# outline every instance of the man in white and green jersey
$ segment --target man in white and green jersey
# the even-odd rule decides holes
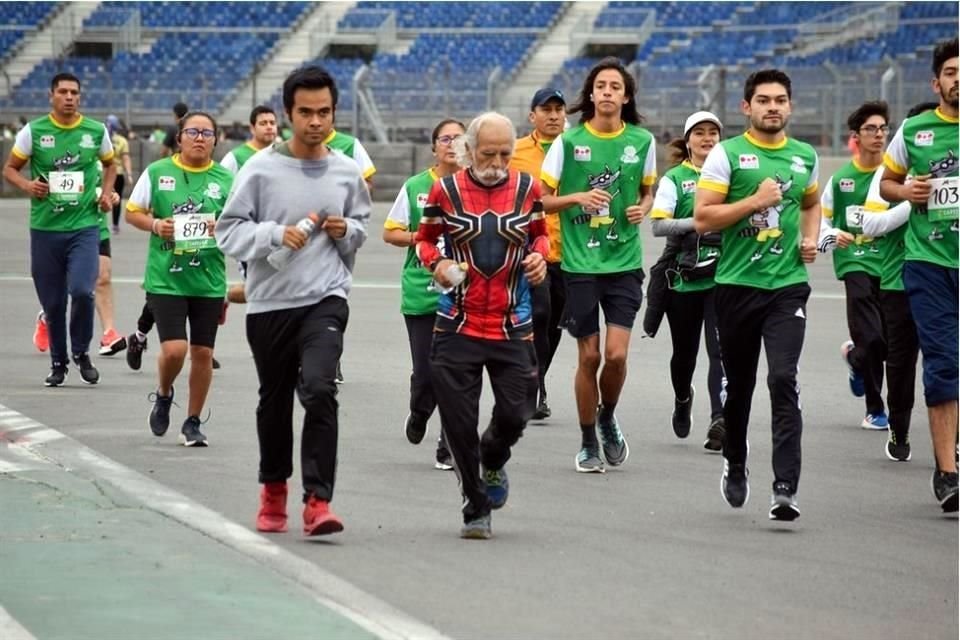
[[[234,174],[257,152],[273,143],[277,136],[277,123],[275,111],[271,107],[264,105],[259,105],[252,110],[249,118],[251,139],[228,152],[219,163]]]
[[[384,225],[383,238],[386,243],[406,249],[401,275],[401,311],[406,325],[413,367],[410,379],[409,413],[404,424],[405,435],[411,444],[420,444],[427,431],[427,423],[437,406],[432,384],[430,356],[439,297],[431,272],[423,266],[416,254],[416,236],[427,200],[434,183],[443,177],[455,173],[460,169],[453,145],[465,132],[464,124],[454,119],[444,119],[434,127],[431,137],[431,150],[436,161],[432,167],[410,178],[405,182],[388,214]],[[435,457],[435,468],[442,470],[453,470],[452,457],[441,429]]]
[[[642,298],[642,245],[637,226],[652,207],[652,189],[657,179],[654,136],[639,125],[635,81],[618,58],[608,57],[597,63],[589,72],[576,103],[570,107],[569,113],[581,113],[580,125],[565,131],[551,146],[542,164],[543,209],[560,217],[561,265],[567,291],[565,326],[578,343],[578,367],[574,381],[582,440],[574,465],[578,472],[604,472],[596,433],[599,429],[604,458],[610,466],[622,465],[630,453],[614,412],[626,378],[626,364],[631,332]],[[601,352],[599,315],[601,308],[607,325],[606,344]],[[606,356],[601,372],[601,353]]]
[[[916,325],[923,361],[923,382],[936,463],[932,484],[933,491],[944,512],[956,512],[958,508],[957,468],[955,459],[958,411],[958,307],[960,300],[958,281],[958,206],[960,202],[958,119],[958,39],[937,45],[933,54],[933,88],[939,97],[939,107],[905,120],[891,142],[884,159],[885,169],[880,188],[881,197],[889,201],[910,201],[913,205],[906,232],[903,281]],[[907,174],[913,174],[913,180],[905,184]]]
[[[211,384],[213,351],[226,288],[225,259],[213,236],[213,228],[222,211],[233,182],[233,175],[211,159],[217,132],[215,120],[204,112],[190,112],[183,117],[177,140],[180,152],[152,163],[141,175],[128,200],[126,218],[130,224],[150,234],[143,287],[147,294],[147,303],[156,321],[161,348],[158,364],[158,383],[148,424],[155,436],[163,436],[168,429],[175,382],[183,367],[188,351],[191,359],[187,413],[178,441],[185,446],[207,446],[207,438],[200,430],[200,418]],[[190,327],[188,344],[187,325],[188,320]]]
[[[754,72],[746,80],[741,110],[750,122],[745,134],[722,141],[709,153],[699,179],[694,212],[697,232],[722,231],[723,252],[717,267],[715,299],[722,359],[727,379],[727,398],[723,409],[726,425],[722,495],[731,507],[741,508],[749,498],[747,428],[761,345],[767,354],[772,412],[774,483],[769,518],[790,521],[800,516],[796,498],[800,473],[802,421],[797,373],[805,333],[807,300],[810,292],[805,264],[815,261],[820,217],[818,193],[818,156],[810,145],[787,137],[785,131],[791,111],[791,81],[786,74],[773,68]]]
[[[68,365],[66,308],[69,294],[71,307],[70,326],[70,352],[85,384],[96,384],[101,379],[88,354],[94,328],[94,292],[98,273],[99,213],[110,209],[116,171],[113,165],[113,147],[105,125],[79,114],[81,82],[68,72],[53,76],[50,92],[51,113],[29,123],[20,130],[3,170],[6,180],[30,196],[31,273],[46,320],[50,340],[51,370],[45,381],[45,386],[56,387],[65,383]],[[98,199],[95,191],[103,168],[103,193]],[[21,169],[29,163],[30,180],[20,175]]]
[[[841,354],[847,365],[851,392],[858,397],[865,396],[865,416],[860,425],[865,429],[888,430],[888,421],[882,397],[883,371],[887,348],[880,297],[882,266],[891,245],[885,237],[874,238],[862,231],[864,208],[872,176],[881,164],[888,132],[889,110],[886,102],[866,102],[848,116],[848,127],[858,150],[857,155],[828,180],[823,190],[821,201],[822,220],[819,247],[833,247],[833,264],[837,278],[845,283],[847,322],[850,338],[841,345]],[[824,242],[828,238],[834,238],[835,242]]]

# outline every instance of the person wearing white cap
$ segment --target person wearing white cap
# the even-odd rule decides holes
[[[708,386],[711,408],[711,421],[703,447],[709,451],[720,452],[725,432],[722,401],[723,375],[716,325],[714,302],[714,275],[721,250],[719,233],[698,234],[695,230],[693,216],[696,185],[704,162],[708,154],[720,140],[723,126],[715,114],[701,110],[688,117],[684,127],[684,136],[670,142],[668,146],[673,166],[661,178],[651,214],[653,235],[668,238],[661,262],[663,269],[651,269],[651,284],[648,290],[648,311],[653,303],[655,290],[662,295],[661,309],[665,311],[670,328],[673,351],[670,364],[671,380],[675,395],[675,406],[672,418],[672,426],[677,438],[687,438],[692,425],[692,406],[695,389],[691,383],[696,366],[700,343],[700,332],[704,330],[709,361]]]

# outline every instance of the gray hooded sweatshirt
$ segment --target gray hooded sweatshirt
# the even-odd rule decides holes
[[[313,305],[330,295],[347,298],[350,290],[355,253],[367,237],[366,228],[371,212],[371,198],[357,163],[336,150],[321,160],[303,160],[278,152],[274,145],[255,154],[240,170],[215,229],[215,238],[223,253],[245,263],[247,267],[245,289],[249,314]],[[266,259],[269,254],[281,246],[285,227],[295,225],[312,212],[343,216],[348,224],[345,236],[335,240],[317,226],[304,247],[298,251],[284,269],[277,271]]]

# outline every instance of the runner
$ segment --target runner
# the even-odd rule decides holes
[[[67,328],[67,296],[70,300],[70,352],[84,383],[97,385],[101,376],[88,356],[94,328],[94,294],[97,278],[100,210],[109,212],[114,181],[113,149],[107,129],[103,124],[80,114],[81,86],[79,80],[68,72],[53,76],[49,95],[52,113],[28,123],[19,132],[3,170],[4,179],[31,196],[30,228],[31,248],[31,273],[42,308],[42,317],[49,335],[51,370],[44,383],[49,388],[64,384],[68,373]],[[99,178],[100,164],[103,168],[103,193],[98,199],[94,188]],[[29,163],[31,179],[24,178],[19,171]]]
[[[610,467],[624,464],[630,452],[614,412],[625,381],[631,332],[642,297],[642,245],[637,226],[652,207],[652,188],[656,180],[654,136],[639,126],[640,118],[635,102],[636,83],[617,58],[604,58],[592,68],[570,113],[581,113],[580,125],[564,132],[546,155],[541,175],[544,190],[543,205],[548,212],[559,212],[562,250],[561,267],[564,273],[567,298],[566,327],[578,343],[578,366],[575,379],[575,390],[582,440],[574,465],[578,472],[604,472],[596,432],[600,432],[603,454]],[[601,308],[607,325],[606,342],[601,353],[599,314]]]
[[[409,413],[404,424],[405,435],[410,443],[419,444],[426,435],[428,421],[437,405],[431,380],[430,357],[437,306],[440,295],[433,282],[433,275],[423,267],[416,255],[416,235],[430,189],[436,181],[459,170],[453,144],[464,132],[465,126],[457,120],[444,119],[434,129],[431,136],[431,148],[436,162],[431,168],[410,178],[405,182],[387,216],[384,227],[383,238],[388,244],[407,249],[401,276],[401,308],[407,331],[413,365],[410,381]],[[441,429],[437,444],[435,468],[442,470],[453,470],[453,461]]]
[[[151,396],[154,404],[148,424],[155,436],[163,436],[169,427],[170,411],[174,398],[174,384],[190,351],[189,393],[186,417],[178,441],[185,446],[208,446],[207,437],[200,431],[202,413],[212,380],[212,356],[226,288],[224,257],[213,239],[214,220],[220,215],[232,184],[233,175],[212,160],[217,131],[215,119],[203,112],[192,112],[183,117],[177,139],[181,152],[151,163],[141,175],[128,200],[126,218],[130,224],[151,234],[143,284],[149,309],[156,320],[160,343],[157,390]],[[190,326],[188,342],[186,325]]]
[[[910,201],[914,208],[906,230],[903,281],[917,330],[923,361],[923,382],[936,464],[932,480],[933,493],[944,512],[956,512],[958,508],[958,490],[956,456],[958,396],[958,271],[958,154],[958,42],[957,38],[937,44],[933,54],[933,88],[939,97],[939,107],[907,119],[893,138],[884,157],[885,170],[880,187],[880,195],[889,202]],[[907,173],[915,175],[911,182],[904,184]]]
[[[653,235],[669,238],[660,262],[664,269],[651,269],[651,283],[648,289],[648,310],[654,305],[653,298],[661,294],[665,299],[660,305],[665,311],[670,327],[673,351],[670,364],[671,378],[675,400],[671,422],[675,435],[682,439],[688,436],[692,426],[692,412],[695,389],[692,383],[700,347],[700,333],[704,333],[707,353],[709,358],[708,387],[711,409],[711,419],[703,446],[707,451],[720,452],[725,432],[722,402],[723,374],[716,328],[716,315],[714,301],[714,275],[721,251],[719,233],[699,235],[694,229],[693,211],[697,180],[707,155],[720,140],[723,126],[717,116],[707,111],[700,111],[688,116],[684,126],[684,137],[670,142],[674,165],[661,179],[651,214]],[[664,287],[653,281],[654,277],[663,279]]]
[[[116,331],[114,321],[114,298],[112,284],[112,257],[110,229],[108,222],[108,213],[101,211],[99,227],[99,266],[95,292],[95,308],[100,321],[103,333],[99,345],[99,356],[111,356],[126,349],[126,339]],[[114,190],[111,196],[111,204],[114,209],[119,206],[121,199],[120,191]],[[99,199],[102,187],[98,185],[97,190]],[[129,166],[129,156],[126,162]],[[118,176],[118,180],[123,176]]]
[[[774,481],[769,518],[791,521],[800,515],[796,496],[800,477],[802,421],[797,374],[806,325],[806,303],[810,292],[805,264],[816,260],[820,212],[818,196],[818,156],[810,145],[787,137],[784,131],[791,115],[791,83],[787,74],[773,68],[752,73],[746,80],[741,110],[750,120],[746,133],[720,142],[707,156],[698,185],[694,211],[696,232],[723,231],[723,252],[716,270],[715,302],[722,360],[727,379],[727,396],[723,412],[726,425],[722,495],[730,507],[741,508],[749,499],[747,430],[761,344],[767,357],[772,416]]]
[[[179,137],[180,124],[183,118],[190,109],[184,102],[177,102],[172,106],[173,124],[167,127],[161,150],[161,157],[167,157],[172,155],[178,151],[179,147],[178,139]]]
[[[121,123],[117,115],[109,114],[106,119],[105,123],[111,136],[111,141],[114,147],[114,164],[117,172],[114,190],[122,199],[127,177],[132,179],[133,175],[128,142],[127,138],[121,134]],[[112,210],[112,234],[120,233],[119,221],[122,212],[120,201],[116,200]]]
[[[546,219],[550,249],[547,256],[548,274],[544,284],[533,289],[534,342],[537,354],[539,375],[538,405],[532,419],[541,420],[551,416],[551,410],[547,401],[545,378],[562,335],[561,323],[565,302],[564,284],[560,263],[561,248],[558,216],[548,215]],[[553,142],[564,131],[566,102],[562,92],[553,88],[544,88],[537,91],[532,98],[528,119],[534,128],[531,135],[518,139],[511,163],[512,168],[539,178],[546,154]]]
[[[347,302],[356,252],[366,239],[366,227],[371,211],[370,195],[356,164],[325,145],[335,117],[338,93],[334,79],[322,67],[310,66],[295,70],[283,83],[283,104],[295,132],[290,141],[267,148],[246,162],[217,227],[217,241],[227,254],[247,264],[247,336],[256,365],[260,386],[256,421],[260,452],[259,482],[263,484],[256,526],[259,531],[278,532],[287,530],[287,479],[293,474],[293,400],[295,391],[305,410],[301,448],[303,495],[303,531],[308,537],[342,531],[343,523],[331,510],[337,461],[338,407],[335,377],[349,313]],[[289,264],[278,271],[267,256],[282,248],[293,252]],[[308,235],[300,226],[310,213],[324,217]]]
[[[431,363],[432,377],[443,429],[453,456],[463,498],[461,538],[484,539],[492,537],[490,510],[503,507],[510,491],[505,465],[536,406],[537,366],[533,343],[530,286],[542,283],[546,273],[545,255],[548,249],[538,184],[532,176],[508,168],[517,136],[511,122],[499,113],[487,112],[474,119],[457,145],[458,162],[464,169],[433,184],[417,234],[417,256],[433,272],[439,286],[446,289],[437,311]],[[490,378],[495,400],[493,415],[482,436],[478,436],[480,398],[484,368]],[[448,239],[450,259],[436,246],[442,237]]]

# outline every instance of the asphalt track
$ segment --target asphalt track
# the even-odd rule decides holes
[[[343,638],[378,637],[527,638],[957,638],[958,518],[941,514],[929,490],[932,456],[920,389],[913,419],[913,461],[893,464],[882,455],[885,434],[861,430],[863,402],[850,396],[837,348],[846,335],[842,294],[827,257],[810,268],[813,293],[800,376],[804,414],[804,466],[799,495],[802,517],[791,525],[767,520],[770,483],[770,413],[762,363],[751,426],[751,499],[743,510],[731,510],[719,496],[722,460],[701,450],[708,415],[704,360],[698,371],[694,431],[680,442],[670,430],[669,335],[634,340],[618,415],[632,449],[628,463],[603,475],[577,475],[572,464],[579,442],[572,390],[575,348],[566,337],[547,380],[553,418],[529,425],[509,464],[511,491],[508,506],[494,514],[492,541],[459,540],[460,502],[455,476],[432,468],[436,418],[426,442],[415,448],[403,436],[410,355],[398,306],[401,251],[379,240],[387,203],[377,204],[367,244],[358,255],[340,396],[340,457],[335,507],[347,530],[322,542],[304,541],[296,530],[267,538],[252,532],[257,499],[254,415],[257,381],[244,334],[243,306],[232,306],[215,348],[223,367],[213,378],[207,450],[177,447],[174,428],[184,411],[174,407],[172,430],[162,440],[149,434],[147,394],[155,388],[155,333],[140,373],[128,370],[122,358],[96,358],[103,382],[93,388],[81,384],[75,370],[64,388],[43,388],[49,360],[30,344],[37,301],[30,279],[26,201],[4,199],[0,206],[0,363],[0,638]],[[144,298],[140,286],[147,235],[126,226],[113,240],[117,321],[122,332],[131,331]],[[645,234],[647,263],[653,262],[661,242]],[[291,498],[292,526],[299,512]],[[482,416],[492,402],[485,391]]]

